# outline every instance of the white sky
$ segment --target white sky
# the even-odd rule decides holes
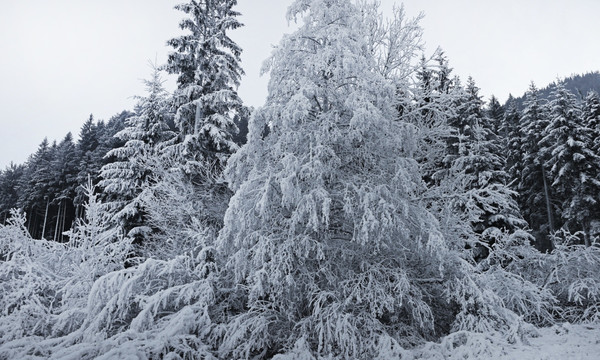
[[[108,120],[114,114],[133,107],[132,95],[144,95],[144,89],[140,79],[147,78],[150,72],[147,62],[156,59],[163,64],[170,49],[165,46],[166,40],[181,33],[177,25],[183,14],[172,8],[179,0],[0,0],[0,170],[13,161],[22,164],[44,138],[60,141],[70,130],[76,137],[82,124],[92,112],[96,119]],[[428,55],[439,45],[444,49],[456,74],[463,78],[472,75],[486,98],[493,93],[503,101],[511,93],[521,95],[533,79],[541,87],[559,77],[600,69],[600,20],[600,0],[405,0],[407,14],[413,16],[422,10],[427,15],[422,22]],[[292,0],[238,0],[238,9],[242,14],[241,20],[246,26],[232,35],[244,50],[242,65],[247,73],[239,90],[241,96],[248,105],[260,106],[265,99],[268,77],[258,77],[262,61],[270,54],[272,45],[277,44],[283,33],[292,31],[285,20],[285,10]],[[394,0],[382,0],[384,7],[390,8]]]

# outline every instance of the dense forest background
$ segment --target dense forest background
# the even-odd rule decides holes
[[[375,2],[342,0],[297,0],[289,7],[288,18],[301,24],[296,32],[284,38],[264,65],[270,72],[269,96],[262,108],[246,108],[236,91],[243,73],[239,47],[227,34],[240,26],[234,0],[190,1],[175,7],[183,13],[181,27],[185,34],[166,42],[173,50],[166,64],[153,67],[135,109],[119,113],[106,122],[89,115],[76,139],[69,133],[58,143],[44,139],[25,164],[11,164],[0,175],[0,358],[247,358],[307,359],[342,358],[382,359],[445,356],[459,347],[470,347],[473,358],[489,357],[504,344],[524,342],[537,328],[561,322],[597,322],[600,303],[600,247],[600,72],[561,79],[540,90],[532,83],[524,95],[502,104],[494,97],[484,102],[474,79],[455,76],[443,50],[424,55],[418,18],[407,19],[401,6],[384,18]],[[177,87],[172,94],[163,89],[162,73],[177,77]]]
[[[582,231],[591,236],[600,234],[600,208],[590,208],[590,216],[582,224],[582,218],[573,216],[581,212],[568,208],[583,200],[574,197],[575,192],[583,199],[586,195],[573,190],[571,195],[560,184],[575,184],[585,176],[595,179],[599,178],[598,167],[595,163],[600,155],[597,140],[600,111],[597,94],[600,90],[600,73],[596,71],[581,75],[573,75],[538,89],[533,84],[527,92],[516,98],[511,95],[503,105],[493,95],[488,102],[482,99],[472,78],[464,86],[458,77],[452,77],[448,61],[439,53],[433,65],[423,60],[418,75],[418,85],[429,91],[430,82],[441,74],[448,77],[448,91],[454,92],[452,103],[462,119],[450,124],[452,132],[463,133],[475,123],[486,128],[488,141],[494,143],[498,152],[502,182],[510,187],[519,206],[519,213],[529,224],[528,228],[536,237],[535,245],[541,250],[552,250],[549,234],[563,228],[572,232]],[[64,232],[72,228],[78,218],[83,216],[83,187],[90,178],[97,188],[99,199],[104,202],[131,202],[132,187],[124,187],[117,191],[105,191],[111,182],[117,181],[125,174],[108,171],[114,164],[136,155],[136,150],[118,157],[119,150],[124,148],[133,129],[131,125],[143,109],[139,108],[134,111],[124,110],[107,121],[95,121],[92,115],[83,123],[77,141],[70,132],[59,142],[50,143],[45,138],[25,164],[12,164],[0,173],[0,220],[5,224],[12,208],[22,209],[27,215],[27,228],[32,237],[66,241]],[[245,143],[251,111],[247,108],[244,114],[233,120],[238,130],[230,136],[239,147]],[[557,147],[556,139],[548,136],[550,131],[556,131],[552,136],[579,142],[571,154],[559,154],[568,158],[547,159]],[[164,129],[174,136],[178,130],[173,120],[175,108],[166,102],[163,109]],[[545,176],[531,168],[532,164],[545,165]],[[559,177],[557,165],[570,170],[570,174]],[[599,188],[591,187],[588,195],[594,197]],[[141,189],[142,184],[127,184]],[[546,136],[546,143],[539,143]],[[549,127],[551,121],[556,129]],[[123,224],[116,221],[115,226]]]

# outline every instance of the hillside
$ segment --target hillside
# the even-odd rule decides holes
[[[600,92],[600,71],[593,71],[582,75],[572,75],[561,80],[560,83],[568,90],[577,96],[578,99],[584,99],[586,94],[591,90],[598,92]],[[539,94],[540,99],[549,99],[553,90],[556,89],[557,82],[555,81],[540,89]],[[523,102],[525,98],[525,93],[515,99],[520,110],[523,108]]]

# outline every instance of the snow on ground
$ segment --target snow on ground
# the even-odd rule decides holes
[[[552,327],[539,329],[539,336],[528,338],[530,346],[521,345],[506,349],[508,353],[501,359],[546,360],[596,360],[600,359],[600,324],[590,324],[574,325],[566,323],[561,325],[556,325]]]
[[[510,343],[495,334],[481,334],[461,331],[448,335],[439,343],[429,343],[420,348],[413,349],[403,354],[399,358],[414,360],[420,359],[435,360],[452,360],[456,359],[467,360],[600,360],[600,324],[588,325],[572,325],[567,323],[546,328],[536,329],[532,326],[527,332],[529,334],[526,338]],[[398,358],[397,356],[387,356],[387,358]],[[386,358],[386,354],[382,354],[381,359]]]

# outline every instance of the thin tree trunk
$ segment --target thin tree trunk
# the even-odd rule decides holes
[[[62,234],[64,233],[65,229],[66,210],[67,207],[66,201],[63,207],[63,213],[60,236],[61,242],[64,240]]]
[[[542,174],[544,187],[544,191],[546,202],[547,214],[548,218],[548,222],[550,229],[550,233],[554,233],[554,226],[552,213],[551,208],[551,204],[549,192],[548,187],[545,170],[543,165],[541,166],[542,170]]]
[[[47,198],[47,202],[45,212],[43,227],[42,232],[41,238],[44,238],[45,234],[46,227],[47,221],[48,212],[49,204],[49,198]]]
[[[590,231],[591,233],[590,224],[588,221],[584,221],[583,225],[584,235],[584,240],[586,248],[591,246]]]
[[[32,225],[33,209],[33,205],[32,207],[31,205],[29,214],[27,214],[27,229],[30,235],[32,235]]]
[[[59,207],[57,213],[57,217],[56,221],[54,237],[54,241],[57,241],[58,231],[59,230],[60,218],[62,203],[62,201],[59,202]]]

